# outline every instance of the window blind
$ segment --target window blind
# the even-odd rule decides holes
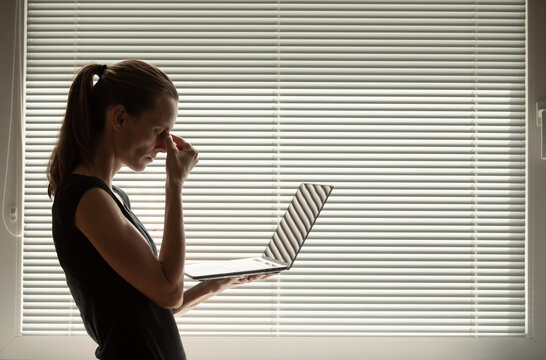
[[[25,138],[25,204],[22,282],[22,335],[85,334],[55,254],[51,236],[51,202],[47,197],[45,166],[62,120],[68,91],[76,70],[90,61],[109,64],[127,58],[139,58],[157,65],[172,78],[180,92],[179,118],[173,132],[189,140],[200,152],[200,162],[186,182],[184,200],[188,262],[259,255],[263,250],[300,182],[326,183],[336,187],[291,270],[266,281],[241,286],[207,301],[177,320],[182,335],[317,336],[516,336],[526,334],[525,251],[525,2],[521,0],[490,1],[290,1],[54,1],[28,0]],[[113,181],[129,194],[134,211],[160,246],[163,216],[164,156],[138,175],[123,168]]]

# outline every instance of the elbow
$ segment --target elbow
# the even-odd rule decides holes
[[[183,286],[184,285],[180,284],[165,292],[163,295],[156,299],[154,301],[160,306],[167,309],[176,309],[181,307],[183,302]]]
[[[177,308],[181,306],[183,301],[183,288],[184,290],[183,271],[181,276],[169,276],[168,274],[173,273],[166,270],[166,265],[160,261],[161,269],[163,275],[161,281],[155,286],[159,286],[157,297],[154,301],[160,306],[167,309],[173,309]]]

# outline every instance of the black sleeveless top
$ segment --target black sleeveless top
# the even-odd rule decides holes
[[[68,286],[79,310],[87,333],[98,345],[95,354],[98,359],[107,360],[132,360],[145,359],[184,360],[185,355],[176,323],[172,311],[159,306],[119,276],[105,261],[86,237],[74,225],[75,212],[80,199],[90,188],[97,187],[105,190],[116,202],[123,213],[140,232],[148,242],[157,258],[157,248],[142,224],[131,211],[128,196],[120,189],[113,187],[114,191],[123,199],[123,204],[100,178],[75,174],[71,174],[56,192],[52,209],[53,227],[53,237],[59,261],[65,273]]]

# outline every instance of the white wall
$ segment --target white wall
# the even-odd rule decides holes
[[[23,201],[17,197],[21,195],[21,178],[22,149],[20,137],[21,99],[21,88],[20,79],[16,79],[15,74],[19,73],[23,66],[21,56],[14,50],[16,35],[23,36],[23,22],[19,21],[20,31],[16,32],[15,26],[16,22],[15,10],[16,0],[0,1],[0,128],[0,180],[0,199],[5,205],[2,209],[2,214],[11,232],[18,232],[22,230],[17,228],[21,221],[15,223],[10,221],[10,209]],[[18,292],[13,290],[17,288],[18,246],[21,239],[11,235],[4,224],[4,220],[0,220],[0,264],[4,264],[0,273],[0,349],[16,336],[18,304]],[[17,211],[18,220],[23,215],[20,207]],[[13,121],[10,137],[10,114]],[[24,7],[24,2],[20,1],[20,6]],[[7,142],[11,142],[10,150]],[[4,184],[6,184],[4,200]],[[7,183],[4,181],[7,174]]]
[[[532,30],[529,35],[528,132],[528,203],[529,237],[530,335],[526,338],[397,338],[369,338],[305,339],[298,338],[248,339],[241,338],[227,339],[183,339],[189,359],[214,359],[220,356],[224,359],[235,359],[254,358],[258,354],[261,359],[366,359],[426,359],[537,360],[546,359],[546,259],[546,242],[543,238],[546,233],[546,160],[540,160],[540,129],[535,122],[535,100],[546,100],[546,41],[546,21],[546,1],[529,0],[529,23]],[[87,337],[21,337],[18,333],[18,279],[20,238],[10,235],[0,220],[0,359],[58,359],[93,358],[93,345]],[[12,75],[19,73],[23,65],[22,59],[14,49],[14,37],[23,35],[23,24],[19,23],[19,31],[15,32],[15,5],[17,0],[0,0],[0,103],[0,168],[6,171],[0,171],[0,200],[3,200],[4,174],[8,177],[3,215],[12,232],[19,231],[20,223],[9,222],[9,210],[16,204],[22,204],[20,186],[22,157],[20,135],[20,97],[15,97],[10,150],[8,144],[12,95],[20,94],[22,88],[16,83],[12,89]],[[22,213],[19,207],[17,218],[21,219]]]

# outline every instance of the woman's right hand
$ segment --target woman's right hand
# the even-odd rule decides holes
[[[193,168],[198,162],[198,151],[181,138],[173,134],[167,133],[165,139],[167,154],[166,164],[167,182],[179,182],[181,186]]]

